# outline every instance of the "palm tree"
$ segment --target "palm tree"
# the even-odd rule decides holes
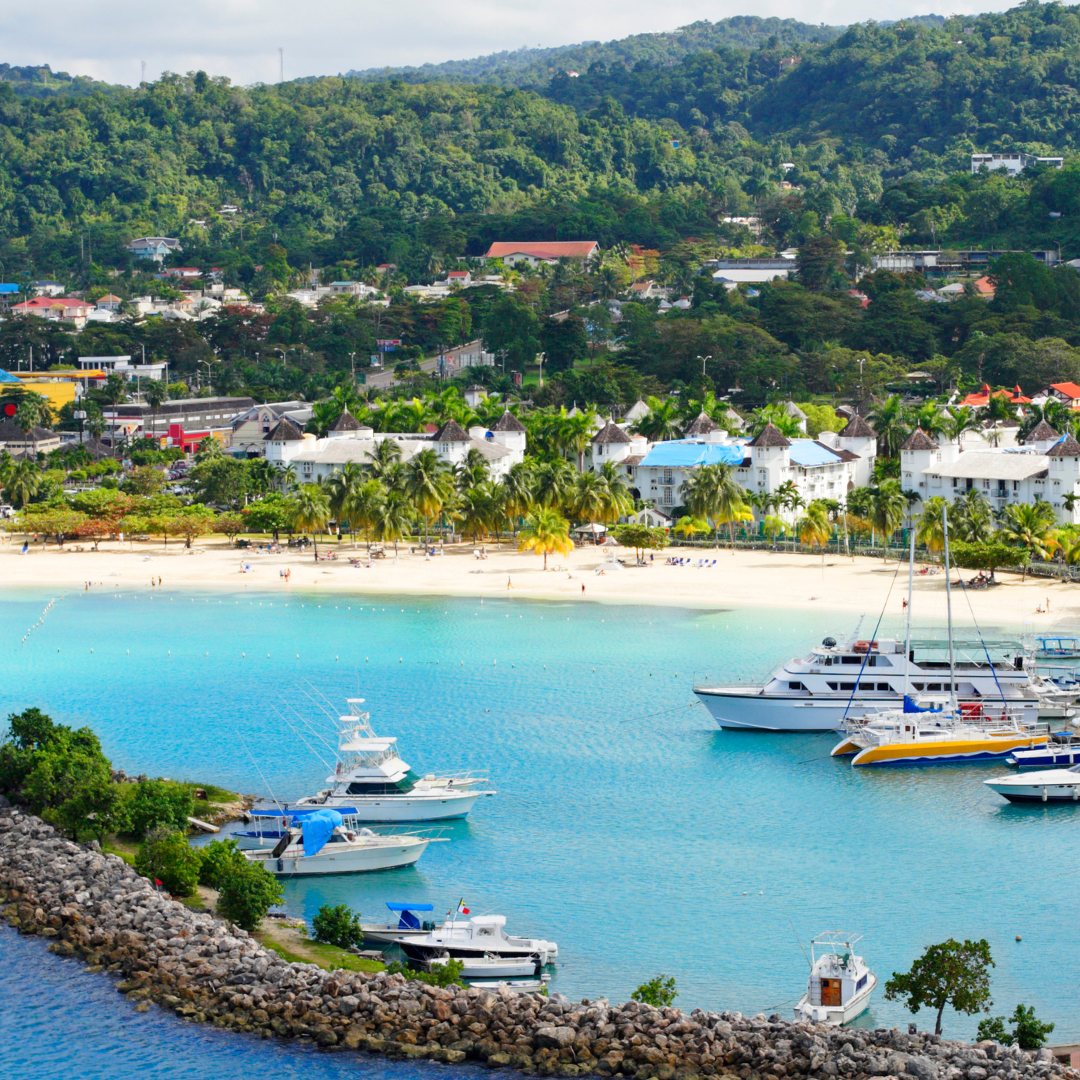
[[[534,497],[537,504],[551,508],[560,508],[565,505],[575,478],[574,468],[564,458],[556,458],[540,465],[536,472],[536,477]]]
[[[272,490],[276,476],[276,471],[272,463],[263,458],[249,459],[248,466],[249,475],[253,491],[258,494],[264,494]]]
[[[543,569],[546,571],[547,558],[550,553],[558,552],[566,555],[575,546],[569,535],[569,523],[555,510],[549,507],[542,507],[534,510],[528,514],[518,538],[518,551],[530,550],[544,557]]]
[[[635,423],[634,432],[644,436],[651,442],[659,442],[677,438],[682,430],[679,406],[677,400],[669,397],[662,399],[650,396],[647,400],[650,412]]]
[[[780,431],[786,438],[799,438],[804,434],[800,425],[798,418],[789,414],[780,406],[776,404],[769,404],[753,412],[749,420],[749,432],[755,436],[761,433],[770,423]]]
[[[798,535],[801,542],[811,547],[820,548],[823,570],[825,551],[832,532],[828,514],[828,508],[822,500],[814,500],[809,505],[804,516],[797,524]]]
[[[150,379],[143,386],[143,398],[151,406],[152,414],[152,431],[157,431],[156,421],[158,410],[168,398],[169,394],[167,381]]]
[[[970,543],[989,542],[994,534],[995,530],[992,510],[989,501],[978,488],[972,488],[954,502],[950,517],[950,530],[957,539]]]
[[[396,555],[398,542],[403,538],[411,524],[411,512],[406,494],[398,490],[389,490],[380,503],[374,529],[374,536],[382,542],[393,541]]]
[[[933,496],[925,502],[923,512],[919,519],[915,538],[932,553],[942,551],[945,545],[944,526],[944,516],[946,509],[946,500],[941,496]]]
[[[577,521],[591,523],[604,521],[608,516],[609,504],[607,486],[602,476],[593,472],[583,472],[576,477],[567,504],[568,513]]]
[[[454,496],[453,480],[447,464],[439,459],[434,450],[429,448],[418,452],[405,466],[404,478],[405,490],[425,523],[424,537],[425,543],[432,522]]]
[[[609,520],[616,520],[620,517],[630,514],[634,508],[634,502],[633,497],[623,475],[618,472],[618,467],[614,462],[606,461],[600,469],[600,474],[604,480],[607,490]]]
[[[369,461],[367,468],[374,477],[385,480],[395,466],[400,462],[402,454],[401,444],[394,439],[383,439],[376,442],[375,447],[368,452]]]
[[[535,468],[532,460],[528,458],[512,465],[501,481],[501,504],[505,513],[511,522],[512,532],[516,535],[517,519],[527,513],[534,503]]]
[[[365,479],[361,466],[354,462],[347,462],[341,468],[334,471],[327,484],[327,492],[331,513],[338,524],[338,532],[340,538],[342,521],[347,521],[354,538],[353,542],[355,548],[355,523],[352,512],[354,508],[356,495]]]
[[[4,488],[14,507],[23,508],[38,492],[42,483],[42,474],[36,463],[26,458],[12,465],[7,471],[3,484]]]
[[[746,491],[734,478],[733,470],[726,463],[719,463],[695,467],[683,485],[682,496],[685,504],[693,516],[707,518],[716,530],[716,545],[719,546],[719,525],[728,522],[732,554],[734,552],[734,523],[739,520],[752,520],[752,515],[745,502]]]
[[[52,412],[49,399],[41,394],[26,392],[19,398],[17,408],[13,418],[15,425],[32,441],[34,458],[37,459],[37,428],[47,426],[52,420]]]
[[[1054,399],[1046,401],[1042,406],[1034,404],[1026,405],[1027,413],[1019,428],[1017,435],[1017,441],[1022,442],[1038,424],[1044,421],[1057,431],[1065,430],[1072,416],[1070,408],[1063,403]]]
[[[673,531],[683,537],[692,540],[697,533],[707,533],[710,527],[708,522],[699,518],[695,518],[689,515],[685,515],[678,520],[677,524],[673,527]]]
[[[935,438],[945,432],[945,417],[941,410],[941,406],[934,402],[926,402],[918,410],[911,419],[915,427],[921,428],[930,438]]]
[[[885,457],[892,458],[896,456],[900,445],[910,432],[905,409],[899,395],[893,395],[871,412],[868,421],[877,434],[879,448]]]
[[[1038,501],[1033,504],[1012,504],[1006,507],[1002,515],[1000,533],[1007,542],[1028,549],[1033,557],[1046,562],[1061,545],[1054,536],[1055,515],[1049,503]]]
[[[951,405],[948,409],[948,415],[943,424],[944,431],[949,440],[958,443],[962,442],[964,434],[979,427],[979,423],[975,411],[969,407],[965,406],[956,407]]]
[[[578,473],[584,472],[584,451],[590,444],[594,433],[596,412],[590,408],[573,416],[561,417],[556,433],[559,446],[564,452],[574,452],[577,456]]]
[[[488,462],[477,447],[470,447],[464,460],[455,468],[455,474],[459,490],[463,491],[473,487],[489,479],[490,470]]]
[[[317,543],[317,532],[326,526],[331,516],[329,499],[325,491],[317,484],[307,483],[300,486],[295,495],[295,506],[292,525],[299,531],[312,533],[314,545],[314,558],[318,560]]]
[[[498,487],[490,481],[483,480],[461,492],[453,514],[462,524],[462,532],[472,534],[474,543],[478,543],[484,533],[494,531],[502,514],[502,507]]]
[[[277,469],[277,481],[280,489],[283,494],[296,487],[297,481],[297,474],[295,466],[291,464],[286,465],[279,462]]]
[[[382,516],[384,503],[389,493],[382,481],[376,478],[370,478],[360,482],[351,488],[345,507],[351,526],[354,522],[359,526],[366,540],[369,557],[370,555],[372,537]]]
[[[898,480],[886,479],[878,487],[871,489],[871,505],[870,519],[875,529],[881,532],[883,539],[883,561],[887,556],[887,548],[889,540],[902,521],[907,502]]]
[[[765,515],[763,522],[763,526],[766,534],[769,538],[775,552],[775,540],[777,535],[786,532],[787,526],[786,522],[779,515]]]

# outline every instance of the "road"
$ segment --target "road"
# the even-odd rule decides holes
[[[388,370],[367,369],[367,378],[366,385],[373,389],[385,389],[405,381],[398,379],[390,368],[395,362],[393,353],[388,353],[383,355],[388,366]],[[478,356],[481,351],[481,341],[477,339],[456,348],[448,350],[444,354],[448,359],[471,355]],[[431,373],[436,370],[438,362],[438,356],[432,356],[421,361],[420,366],[422,371]]]

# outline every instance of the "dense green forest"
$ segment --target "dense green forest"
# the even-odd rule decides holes
[[[728,47],[753,49],[771,36],[787,44],[832,41],[841,34],[845,28],[825,25],[815,26],[790,19],[738,16],[713,22],[702,20],[667,33],[646,33],[604,43],[596,41],[551,48],[524,48],[465,60],[398,68],[378,68],[347,72],[348,76],[374,81],[396,78],[408,82],[490,82],[509,87],[542,89],[555,73],[566,70],[587,71],[595,64],[660,67],[675,64],[692,54]],[[944,21],[931,15],[929,21]]]
[[[47,275],[91,295],[169,295],[169,286],[133,260],[125,244],[141,234],[178,236],[181,264],[221,269],[227,282],[266,302],[266,311],[230,310],[198,323],[134,319],[73,334],[59,326],[9,320],[0,325],[0,364],[17,365],[33,344],[39,362],[122,352],[167,358],[178,380],[271,397],[324,394],[384,337],[401,337],[404,362],[480,335],[507,365],[483,376],[505,385],[541,348],[548,353],[551,402],[620,401],[668,386],[693,388],[702,356],[714,357],[701,391],[739,389],[749,402],[783,394],[857,394],[896,383],[913,367],[928,372],[934,389],[983,378],[1033,389],[1052,377],[1080,379],[1080,275],[1010,255],[994,264],[995,299],[968,295],[945,305],[915,297],[922,279],[870,273],[873,253],[900,245],[1060,250],[1063,259],[1080,256],[1080,165],[1073,107],[1080,59],[1080,9],[1033,2],[1003,14],[852,27],[825,40],[759,33],[768,20],[702,24],[702,35],[721,26],[748,39],[674,57],[593,63],[578,79],[552,78],[541,92],[485,83],[327,78],[244,88],[205,74],[170,75],[138,88],[29,92],[58,76],[31,68],[0,71],[0,261],[4,278],[23,283]],[[584,239],[599,240],[605,254],[589,274],[569,265],[516,276],[513,297],[489,285],[423,306],[401,291],[481,254],[493,239]],[[697,271],[712,254],[763,252],[799,247],[799,281],[729,294]],[[281,294],[306,282],[310,266],[325,280],[363,278],[386,288],[386,309],[339,298],[308,311]],[[974,149],[1014,148],[1066,154],[1065,169],[1030,169],[1021,176],[969,175],[967,155]],[[602,301],[623,298],[632,277],[655,276],[693,307],[661,314],[655,304],[627,303],[614,315]],[[731,215],[756,215],[760,233],[724,220]],[[857,282],[871,301],[865,308],[848,290]]]

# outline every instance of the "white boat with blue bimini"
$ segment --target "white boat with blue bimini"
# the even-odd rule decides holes
[[[811,967],[806,991],[794,1008],[794,1021],[838,1025],[847,1024],[867,1010],[878,979],[869,969],[861,956],[855,954],[854,947],[862,938],[858,935],[842,932],[826,932],[815,937],[811,944]],[[815,950],[822,950],[819,956]]]
[[[431,821],[466,817],[480,798],[494,796],[497,792],[484,789],[488,778],[468,773],[449,775],[417,775],[399,755],[396,737],[378,737],[370,725],[370,714],[360,709],[363,698],[347,699],[349,713],[337,718],[338,747],[336,768],[326,779],[330,786],[309,797],[302,798],[291,804],[299,808],[321,806],[332,808],[347,806],[363,821],[394,823]]]
[[[435,837],[410,834],[381,835],[361,826],[354,809],[311,808],[278,813],[277,820],[263,818],[268,827],[247,832],[244,838],[255,841],[255,846],[241,849],[248,860],[263,867],[276,876],[286,877],[367,872],[390,869],[415,864]]]
[[[534,939],[506,934],[506,917],[502,915],[471,915],[469,909],[459,904],[456,910],[447,917],[440,926],[424,934],[407,932],[391,939],[412,962],[425,963],[433,958],[442,957],[472,961],[487,957],[497,957],[502,959],[535,961],[542,967],[555,960],[559,954],[557,944],[543,939]],[[470,916],[462,920],[459,915]]]

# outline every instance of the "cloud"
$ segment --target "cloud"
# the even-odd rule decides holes
[[[43,7],[16,5],[0,12],[0,38],[5,43],[2,59],[12,64],[50,64],[52,68],[134,86],[144,60],[150,80],[166,70],[181,72],[200,69],[244,83],[278,80],[280,47],[284,50],[285,79],[373,67],[410,65],[468,58],[523,47],[550,47],[673,29],[690,22],[749,13],[746,5],[722,0],[673,0],[664,6],[642,0],[604,0],[589,5],[573,0],[409,0],[395,4],[365,0],[330,0],[298,6],[293,0],[189,0],[181,6],[130,0],[90,3],[57,0]],[[753,14],[836,24],[865,20],[868,12],[862,0],[761,0],[753,6]],[[922,4],[905,0],[884,0],[872,15],[884,21],[926,11]],[[1003,9],[1010,5],[950,0],[949,12],[964,13]]]

